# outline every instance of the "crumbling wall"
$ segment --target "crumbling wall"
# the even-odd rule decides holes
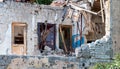
[[[112,28],[112,32],[113,36],[112,34],[113,42],[113,46],[114,52],[115,54],[120,53],[120,35],[119,37],[120,33],[120,24],[119,26],[120,22],[120,17],[119,19],[120,15],[119,13],[120,11],[120,6],[119,2],[120,2],[119,0],[115,0],[115,1],[112,0],[111,3],[112,4],[111,7],[111,22],[113,23],[112,26],[113,24]]]
[[[106,18],[105,25],[105,32],[106,32],[105,36],[104,36],[100,39],[99,39],[94,42],[87,44],[85,44],[78,48],[76,48],[76,53],[77,57],[91,57],[90,60],[91,63],[102,62],[110,62],[113,57],[113,50],[112,45],[113,47],[112,35],[114,34],[111,33],[113,28],[112,27],[112,23],[110,19],[110,4],[111,4],[110,0],[108,0],[107,2],[106,0],[105,7],[105,16],[106,14],[105,20]]]
[[[1,50],[0,50],[0,54],[11,54],[12,32],[12,24],[13,22],[26,23],[27,25],[27,55],[32,55],[34,54],[36,50],[34,51],[35,46],[37,46],[37,24],[38,22],[42,22],[44,23],[47,19],[47,23],[49,23],[56,24],[57,28],[59,27],[59,23],[61,23],[62,11],[63,8],[55,7],[48,6],[44,5],[40,5],[27,3],[23,3],[10,1],[6,1],[2,3],[0,3],[0,49],[3,49]],[[58,44],[58,38],[59,40],[58,36],[60,36],[56,33],[57,34],[56,39],[56,44]],[[69,23],[71,22],[66,21],[68,22],[64,23],[65,24]],[[58,28],[57,31],[58,33]]]
[[[2,56],[1,54],[0,59],[0,69],[87,69],[90,63],[87,63],[87,61],[82,59],[78,59],[74,57],[68,57],[54,56]]]

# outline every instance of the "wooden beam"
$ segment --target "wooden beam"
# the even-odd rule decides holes
[[[65,42],[62,31],[61,26],[60,24],[60,32],[62,40],[65,50],[66,53],[68,53],[67,48]]]
[[[85,9],[82,8],[75,5],[71,3],[69,5],[73,8],[77,10],[82,11],[82,10],[92,14],[97,15],[98,13]]]
[[[103,0],[103,8],[105,8],[105,0]]]
[[[102,12],[104,9],[103,7],[101,10],[97,12],[98,14]]]
[[[103,10],[101,11],[102,17],[102,23],[104,23],[104,14]],[[103,9],[103,2],[104,1],[100,0],[101,9]]]
[[[22,22],[13,22],[12,25],[15,26],[27,26],[27,24]]]
[[[105,8],[105,0],[103,0],[103,8]],[[105,24],[105,16],[102,17],[104,18],[104,22]],[[106,11],[103,12],[104,14],[105,15],[105,12]]]

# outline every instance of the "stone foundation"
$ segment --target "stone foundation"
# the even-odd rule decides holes
[[[90,60],[87,59],[86,61],[84,58],[84,61],[81,57],[81,59],[77,59],[76,57],[70,57],[56,56],[12,56],[8,55],[10,56],[6,56],[2,55],[4,56],[0,56],[0,69],[88,69],[88,68],[90,64],[88,61]]]

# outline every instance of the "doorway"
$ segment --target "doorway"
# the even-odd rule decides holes
[[[72,48],[72,25],[60,25],[59,28],[60,26],[59,30],[60,28],[59,34],[60,32],[59,37],[59,48],[64,50],[65,52],[70,53],[68,52],[73,51]],[[66,50],[65,48],[66,45]]]
[[[12,54],[17,55],[26,55],[26,24],[24,23],[12,23]]]
[[[55,42],[56,38],[55,39],[56,35],[56,25],[55,24],[45,23],[38,23],[37,26],[38,42],[38,46],[40,51],[43,52],[44,51],[44,47],[47,46],[51,48],[53,51],[55,49],[55,45],[56,41]]]

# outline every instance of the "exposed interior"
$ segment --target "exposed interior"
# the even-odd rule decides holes
[[[24,27],[22,26],[14,26],[14,44],[24,44]]]
[[[104,22],[103,24],[102,19],[102,13],[99,13],[99,15],[92,15],[91,19],[92,23],[91,24],[93,25],[91,25],[93,29],[94,32],[89,32],[87,36],[86,34],[87,42],[87,43],[91,43],[91,42],[101,38],[105,35],[105,21]],[[92,11],[97,12],[101,11],[102,10],[101,7],[100,0],[95,0],[92,8],[91,9]],[[105,17],[105,13],[103,9],[103,16]],[[103,19],[105,20],[105,18]],[[106,1],[107,0],[105,0],[105,1]]]
[[[37,27],[38,25],[38,43],[39,49],[42,53],[44,50],[45,46],[47,46],[51,48],[53,51],[55,48],[55,34],[56,36],[55,32],[55,28],[56,30],[55,24],[43,23],[38,23]]]
[[[95,0],[93,4],[93,6],[91,6],[91,11],[98,13],[100,14],[97,15],[91,14],[91,19],[89,24],[89,28],[90,26],[92,31],[89,31],[87,35],[86,33],[85,36],[88,44],[89,43],[90,43],[98,39],[102,38],[105,34],[105,13],[104,11],[102,12],[99,11],[103,11],[101,10],[105,8],[103,7],[104,5],[101,7],[101,3],[100,0]],[[53,50],[55,50],[56,43],[55,38],[56,34],[54,33],[56,33],[55,28],[55,24],[51,24],[44,22],[46,23],[38,23],[38,43],[39,49],[42,53],[44,50],[45,46],[47,46],[51,48]],[[59,48],[64,50],[64,52],[69,53],[72,51],[73,51],[72,44],[72,26],[70,25],[61,25],[60,23],[59,28]]]
[[[59,31],[59,48],[64,50],[65,52],[65,49],[64,44],[65,44],[68,52],[73,51],[72,46],[72,38],[71,40],[72,34],[72,26],[70,25],[61,25],[58,27],[62,27],[61,28],[62,31]],[[63,40],[62,38],[63,35]],[[63,41],[64,39],[64,43]],[[61,35],[61,33],[62,33],[62,34]],[[60,29],[60,28],[59,28],[59,29]]]

